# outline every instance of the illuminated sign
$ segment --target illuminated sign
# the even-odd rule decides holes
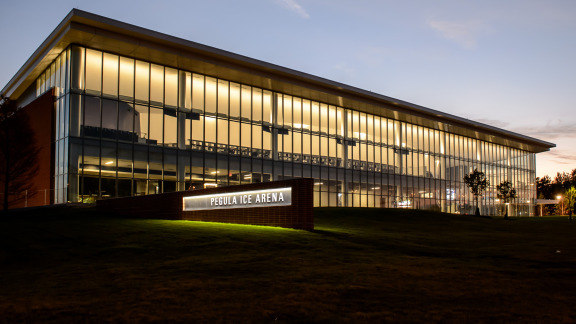
[[[195,211],[202,210],[223,209],[244,208],[265,207],[288,206],[292,205],[292,190],[290,186],[285,188],[279,188],[236,192],[183,197],[183,211]]]

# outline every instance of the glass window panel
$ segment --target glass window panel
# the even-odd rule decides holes
[[[119,67],[119,56],[115,55],[104,53],[103,60],[103,95],[116,98],[118,95],[118,89]]]
[[[263,93],[263,121],[268,123],[272,123],[272,93],[269,91],[264,90]]]
[[[320,107],[319,103],[315,102],[312,102],[312,106],[311,110],[312,120],[311,127],[312,131],[317,132],[319,132],[320,128]]]
[[[336,133],[340,136],[344,136],[345,134],[345,120],[344,122],[345,113],[343,108],[338,107],[337,114],[337,128],[338,132]]]
[[[100,94],[101,90],[102,82],[102,52],[89,49],[86,49],[86,91],[95,94]]]
[[[302,152],[302,134],[298,132],[293,132],[293,152],[297,154],[301,154]]]
[[[118,128],[121,133],[119,134],[120,138],[119,139],[127,141],[132,141],[132,136],[129,134],[133,134],[134,116],[134,109],[132,104],[124,102],[119,102],[118,107],[119,113]]]
[[[196,119],[194,118],[191,119],[192,129],[192,139],[196,141],[204,141],[204,120],[203,116],[201,116]]]
[[[156,108],[150,107],[149,136],[149,143],[155,145],[161,145],[163,141],[162,142],[163,128],[163,109]]]
[[[70,136],[80,136],[80,129],[82,114],[82,104],[81,99],[84,97],[76,94],[71,94],[70,97]]]
[[[49,89],[53,87],[54,85],[54,63],[52,63],[48,69],[48,75],[47,88]]]
[[[178,124],[177,111],[174,109],[165,108],[163,111],[164,113],[164,137],[163,141],[165,146],[176,147],[178,143],[177,138]]]
[[[317,135],[313,135],[312,138],[312,155],[314,156],[318,156],[321,154],[320,149],[320,137]]]
[[[151,104],[154,104],[160,106],[163,104],[164,90],[164,67],[159,65],[151,64],[150,73],[150,100]]]
[[[332,135],[336,135],[337,133],[337,117],[336,119],[337,113],[337,108],[334,106],[329,106],[328,124],[329,128],[328,130],[328,134]]]
[[[185,147],[188,148],[191,143],[191,119],[186,117],[188,115],[184,113],[179,113],[180,119],[184,119],[184,132],[183,136],[184,142]]]
[[[327,134],[328,132],[328,115],[329,117],[328,110],[328,105],[324,104],[321,104],[320,109],[320,131],[323,133]]]
[[[324,136],[323,135],[320,139],[320,152],[321,156],[325,156],[325,157],[329,155],[328,148],[329,150],[328,142],[328,138]]]
[[[263,132],[261,128],[260,129],[260,134],[262,134],[262,146],[264,150],[266,150],[270,151],[272,148],[272,134],[268,132]]]
[[[205,110],[207,114],[210,114],[215,115],[217,111],[216,112],[217,97],[216,99],[217,85],[216,78],[206,77],[205,86]]]
[[[312,154],[311,153],[311,135],[307,133],[303,133],[305,134],[302,134],[303,140],[302,144],[303,154],[308,155]]]
[[[179,96],[180,108],[185,108],[184,111],[189,111],[192,107],[192,74],[189,72],[179,71],[180,75],[179,82],[180,82],[179,87],[180,91]]]
[[[216,118],[211,116],[206,116],[205,119],[205,141],[211,143],[216,143],[216,132],[217,128],[216,123]]]
[[[251,121],[252,119],[252,99],[251,88],[248,86],[242,85],[241,88],[241,117],[247,121]]]
[[[148,128],[149,112],[147,106],[140,105],[136,105],[134,131],[137,137],[137,143],[147,143],[148,135],[149,133]]]
[[[136,72],[135,83],[135,94],[136,100],[144,102],[148,102],[149,98],[149,78],[150,66],[148,63],[141,61],[136,61],[136,67],[135,74]]]
[[[192,96],[192,108],[198,110],[203,111],[204,109],[204,100],[205,96],[204,85],[204,76],[202,75],[197,74],[193,74],[192,87],[193,91]]]
[[[84,105],[84,121],[82,129],[84,136],[96,137],[100,137],[100,132],[101,122],[100,124],[101,117],[100,108],[101,110],[100,100],[101,99],[89,96],[85,96]]]
[[[217,132],[218,134],[218,143],[227,145],[228,143],[228,121],[229,120],[225,119],[218,118]]]
[[[165,106],[176,107],[178,106],[178,72],[176,69],[165,67]]]
[[[235,146],[239,146],[240,144],[240,123],[236,121],[231,120],[229,123],[230,132],[229,139],[230,143],[228,144]]]
[[[102,119],[103,137],[116,139],[116,132],[113,132],[117,129],[118,117],[117,101],[112,100],[104,99],[102,105]]]
[[[61,82],[61,55],[60,55],[56,58],[55,63],[55,87],[57,87],[56,96],[59,97],[61,93],[62,89]]]
[[[218,104],[217,102],[218,108],[218,114],[226,116],[228,116],[229,112],[229,86],[227,81],[223,80],[218,80]]]
[[[302,102],[301,98],[293,97],[292,109],[293,119],[293,127],[296,129],[309,129],[309,125],[304,125],[302,122]]]
[[[279,135],[279,151],[290,153],[292,152],[292,132],[289,132],[289,134],[283,135]]]
[[[258,122],[262,120],[262,90],[257,88],[252,88],[252,108],[253,106],[252,116],[254,121]]]
[[[262,149],[262,136],[263,134],[262,127],[258,125],[252,125],[252,148],[261,149]]]
[[[283,120],[283,124],[287,126],[292,126],[292,97],[290,96],[284,95],[283,98],[283,104],[282,109],[283,107],[283,112],[282,112],[284,117]]]
[[[229,113],[231,117],[240,117],[240,85],[236,83],[230,83],[230,111]]]
[[[71,54],[72,65],[71,69],[72,89],[83,90],[84,88],[85,58],[85,49],[77,46],[73,46]]]
[[[120,57],[120,63],[119,86],[119,93],[120,97],[126,99],[133,98],[134,94],[134,72],[135,66],[134,68],[135,63],[133,59],[122,57]]]
[[[241,146],[246,147],[251,147],[251,128],[250,124],[245,123],[241,123]]]

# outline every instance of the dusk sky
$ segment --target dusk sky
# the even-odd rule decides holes
[[[576,0],[460,0],[354,1],[332,0],[155,1],[2,1],[0,64],[0,83],[2,88],[73,7],[161,32],[326,78],[554,143],[558,146],[550,152],[537,154],[537,176],[552,175],[559,171],[576,169]]]

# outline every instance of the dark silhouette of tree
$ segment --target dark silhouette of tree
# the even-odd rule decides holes
[[[3,209],[7,211],[10,200],[10,196],[14,195],[13,203],[23,199],[21,194],[32,187],[32,179],[38,172],[38,150],[28,116],[18,108],[16,102],[3,96],[0,100],[0,182],[3,186]],[[31,191],[27,197],[31,197],[37,193]]]
[[[536,178],[537,193],[537,197],[540,199],[552,199],[553,191],[552,183],[552,179],[548,176],[547,175],[541,178]]]
[[[576,206],[576,187],[573,186],[567,190],[565,194],[565,198],[567,206],[569,217],[570,222],[572,221],[572,217],[574,210],[574,206]]]
[[[504,218],[508,220],[508,211],[507,204],[513,199],[517,197],[516,195],[516,191],[513,187],[511,182],[509,181],[504,181],[498,185],[497,186],[497,196],[499,200],[503,203],[505,212],[504,214]]]
[[[558,172],[553,180],[550,176],[545,176],[541,178],[536,178],[537,190],[537,197],[540,199],[554,199],[558,196],[566,197],[567,193],[572,187],[576,187],[576,169],[574,169],[570,172]],[[543,208],[549,214],[556,212],[554,206],[548,205]],[[564,211],[558,211],[561,213]]]
[[[566,172],[562,172],[561,174],[559,171],[554,179],[554,183],[558,185],[562,191],[566,191],[567,190],[572,186],[570,173]]]
[[[478,216],[480,215],[479,204],[479,198],[484,192],[489,185],[489,181],[488,181],[484,172],[475,169],[472,173],[464,176],[464,181],[469,188],[471,193],[474,195],[476,204],[476,215]]]

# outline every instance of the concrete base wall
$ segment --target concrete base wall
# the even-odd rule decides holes
[[[313,190],[314,182],[312,178],[288,180],[224,187],[141,196],[101,200],[97,200],[97,207],[103,212],[109,212],[130,217],[202,221],[270,226],[310,230],[314,229],[313,220]],[[215,210],[183,211],[183,197],[244,191],[292,187],[292,205],[286,206],[219,209]]]

